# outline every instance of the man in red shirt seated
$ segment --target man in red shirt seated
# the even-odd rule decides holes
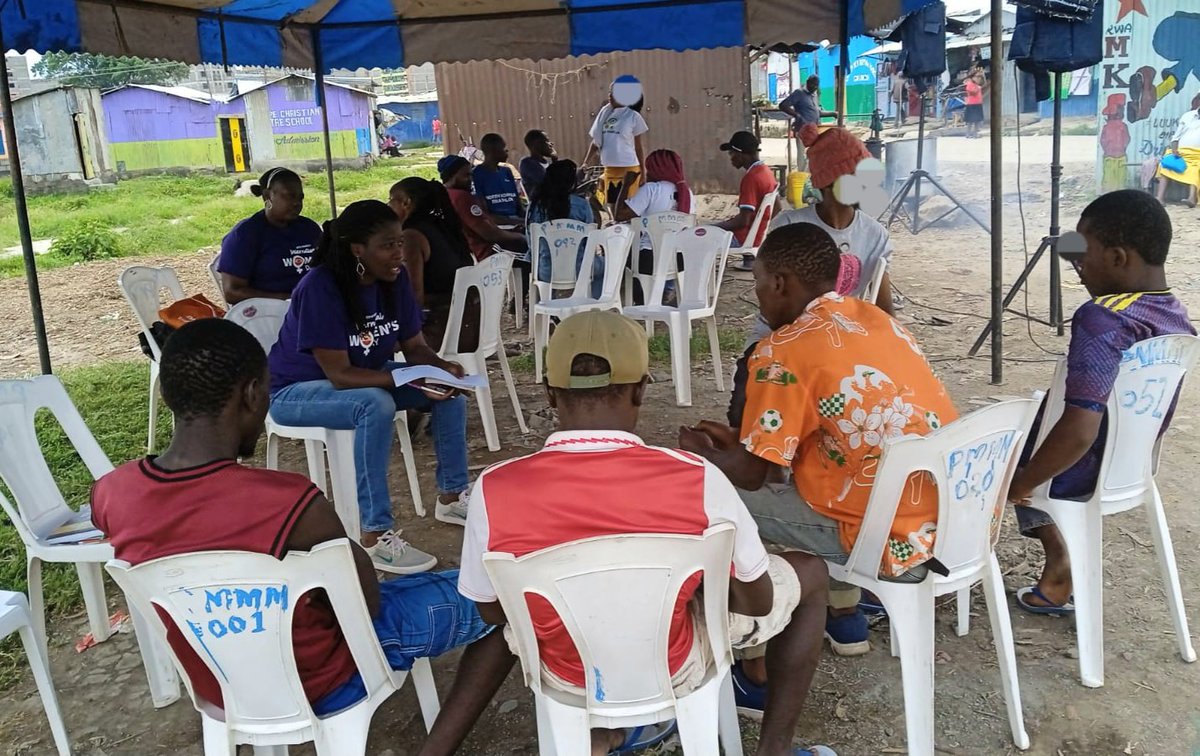
[[[778,190],[778,184],[771,168],[760,160],[760,142],[756,136],[746,130],[733,133],[729,141],[719,146],[721,150],[729,153],[731,165],[735,168],[746,171],[740,182],[737,214],[731,218],[716,224],[720,228],[733,232],[737,247],[758,248],[765,236],[777,202],[768,207],[754,239],[748,238],[754,220],[767,195]],[[740,270],[750,270],[754,255],[744,254]]]
[[[519,556],[560,544],[597,536],[634,533],[702,534],[712,524],[733,523],[736,531],[729,596],[731,641],[735,648],[760,647],[766,643],[765,658],[741,661],[734,671],[740,707],[764,716],[758,754],[835,755],[824,745],[797,751],[790,745],[819,657],[827,597],[827,571],[821,559],[795,552],[768,556],[753,520],[732,485],[716,467],[694,454],[646,445],[634,432],[646,389],[648,370],[647,337],[642,327],[622,314],[592,311],[563,320],[551,338],[547,355],[548,402],[558,411],[558,429],[537,453],[493,466],[480,476],[471,497],[459,577],[459,592],[478,603],[481,616],[495,625],[506,621],[481,558],[487,551],[505,552]],[[694,632],[692,598],[699,585],[698,575],[680,591],[670,630],[668,660],[677,694],[689,693],[701,682],[711,657],[704,634]],[[560,619],[546,605],[534,606],[545,685],[576,692],[586,684],[580,658]],[[593,732],[593,754],[622,745],[624,734],[600,729]],[[764,711],[760,685],[770,676],[772,693]],[[747,681],[761,694],[758,701],[747,700]]]
[[[461,223],[470,248],[478,262],[493,254],[493,246],[499,246],[515,253],[522,258],[528,254],[527,240],[524,235],[516,231],[503,229],[497,225],[484,200],[472,193],[472,166],[466,159],[457,155],[442,157],[437,164],[438,171]]]
[[[160,456],[128,462],[97,481],[92,493],[93,521],[112,541],[116,557],[134,564],[169,556],[210,550],[240,550],[282,557],[290,551],[306,551],[321,543],[348,537],[333,507],[309,480],[297,474],[241,466],[236,459],[254,455],[269,406],[267,357],[252,334],[230,321],[207,319],[187,324],[168,339],[160,361],[162,394],[176,421],[171,446]],[[420,753],[453,754],[509,672],[514,660],[502,636],[481,619],[474,605],[456,593],[457,571],[408,575],[379,584],[369,556],[357,543],[350,541],[362,589],[384,652],[394,669],[410,669],[415,658],[435,656],[466,645],[453,686]],[[338,712],[366,695],[364,685],[324,591],[305,593],[293,617],[293,639],[298,673],[315,714]],[[165,618],[171,647],[190,678],[196,696],[218,707],[224,706],[218,681],[186,642],[178,627]]]

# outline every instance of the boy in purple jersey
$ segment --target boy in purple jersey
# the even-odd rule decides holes
[[[1167,287],[1164,267],[1173,232],[1168,212],[1149,194],[1135,190],[1121,190],[1098,197],[1083,212],[1077,228],[1087,246],[1080,258],[1069,257],[1092,298],[1074,313],[1068,355],[1064,413],[1041,444],[1014,477],[1007,497],[1015,504],[1021,534],[1041,540],[1047,558],[1038,584],[1017,591],[1018,604],[1033,613],[1060,614],[1073,612],[1070,561],[1062,535],[1048,514],[1028,505],[1034,489],[1052,479],[1050,494],[1058,499],[1088,499],[1096,486],[1106,435],[1106,404],[1119,371],[1122,354],[1136,342],[1168,334],[1196,334],[1185,308]],[[1174,401],[1163,425],[1164,432],[1174,410]]]

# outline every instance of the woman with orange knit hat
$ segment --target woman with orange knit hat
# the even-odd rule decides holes
[[[801,131],[801,138],[806,146],[812,185],[821,192],[821,201],[816,205],[782,213],[770,225],[771,229],[796,223],[811,223],[825,230],[839,246],[844,254],[852,255],[858,260],[861,273],[857,282],[847,288],[851,296],[862,297],[878,265],[890,263],[893,248],[887,228],[854,205],[843,203],[839,198],[838,179],[855,174],[860,162],[872,157],[860,139],[844,128],[836,127],[820,132],[815,125],[808,124]],[[894,314],[889,275],[885,272],[874,303],[890,315]]]

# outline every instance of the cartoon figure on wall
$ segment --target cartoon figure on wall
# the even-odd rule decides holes
[[[1129,122],[1134,123],[1149,118],[1158,103],[1171,94],[1179,94],[1191,78],[1200,83],[1200,46],[1195,42],[1200,36],[1200,14],[1180,11],[1162,20],[1155,29],[1152,42],[1155,53],[1173,63],[1158,72],[1151,66],[1141,66],[1129,79],[1129,100],[1127,116]],[[1160,72],[1162,77],[1155,85]]]
[[[1109,94],[1106,108],[1101,112],[1106,120],[1099,137],[1103,160],[1101,190],[1105,192],[1125,188],[1127,180],[1127,151],[1131,141],[1129,130],[1123,118],[1126,108],[1126,96],[1122,94]]]

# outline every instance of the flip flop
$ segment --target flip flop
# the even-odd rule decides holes
[[[668,722],[659,723],[634,727],[627,730],[625,741],[617,748],[609,752],[609,755],[630,753],[651,747],[659,744],[674,734],[677,730],[677,722],[673,719]]]
[[[1061,605],[1057,605],[1046,597],[1037,585],[1019,589],[1015,594],[1018,605],[1027,612],[1038,615],[1065,616],[1074,614],[1073,595],[1068,601]],[[1031,604],[1026,599],[1029,595],[1045,603],[1041,604]]]

